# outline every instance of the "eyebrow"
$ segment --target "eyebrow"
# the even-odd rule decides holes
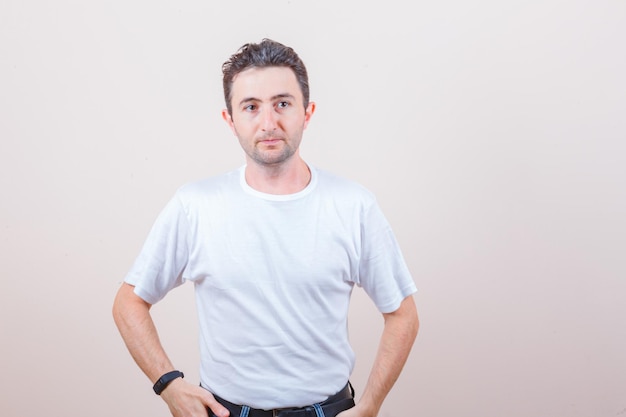
[[[269,101],[273,101],[275,100],[285,98],[289,98],[293,99],[295,98],[292,94],[286,93],[283,93],[272,96]],[[262,101],[261,99],[254,97],[246,97],[239,102],[239,106],[249,102],[255,102]]]

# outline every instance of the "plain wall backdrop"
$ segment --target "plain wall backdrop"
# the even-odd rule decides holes
[[[423,325],[406,368],[380,413],[381,417],[417,416],[434,417],[626,417],[626,1],[579,1],[314,1],[284,0],[215,2],[195,0],[167,1],[83,1],[3,0],[0,4],[0,265],[3,276],[0,304],[2,379],[0,383],[0,415],[9,417],[62,416],[68,417],[169,416],[168,410],[127,352],[110,316],[113,297],[160,209],[181,184],[239,167],[244,161],[239,145],[219,115],[223,105],[220,65],[244,43],[269,37],[294,47],[308,66],[316,112],[305,134],[302,153],[308,162],[360,182],[375,193],[397,235],[420,292],[415,296]],[[197,382],[197,332],[191,285],[185,285],[153,308],[164,345],[177,367]],[[350,331],[358,362],[352,379],[358,394],[363,389],[382,326],[381,316],[358,288],[351,308]]]

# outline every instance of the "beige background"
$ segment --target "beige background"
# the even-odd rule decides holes
[[[302,153],[310,163],[359,181],[375,192],[398,236],[418,286],[422,329],[404,373],[382,410],[381,417],[409,415],[435,417],[603,417],[626,416],[626,59],[626,3],[622,1],[360,1],[83,1],[3,0],[0,4],[0,267],[3,275],[0,308],[2,375],[0,386],[1,416],[168,416],[167,409],[127,354],[109,313],[115,291],[137,253],[154,218],[180,184],[237,167],[244,161],[237,143],[219,116],[222,105],[220,64],[243,43],[271,37],[295,47],[310,68],[312,94],[319,108],[306,134]],[[175,363],[197,382],[197,339],[191,286],[184,286],[154,309],[164,342]],[[359,358],[353,378],[357,391],[363,388],[381,325],[381,318],[361,291],[357,291],[351,314],[351,336]]]

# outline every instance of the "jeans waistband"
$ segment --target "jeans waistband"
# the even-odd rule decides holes
[[[335,394],[329,397],[323,402],[297,408],[285,408],[266,410],[252,408],[248,406],[234,404],[216,395],[213,397],[220,403],[230,411],[230,417],[329,417],[335,417],[337,414],[354,406],[354,391],[352,386],[349,381],[344,388]]]

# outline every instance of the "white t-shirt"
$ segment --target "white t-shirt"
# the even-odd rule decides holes
[[[246,185],[243,167],[217,177],[192,183],[180,188],[159,216],[125,281],[135,286],[135,293],[146,301],[153,304],[162,299],[170,290],[186,281],[194,282],[200,329],[201,383],[208,390],[234,403],[265,409],[302,406],[321,401],[343,388],[353,370],[354,354],[348,341],[347,318],[350,297],[354,284],[363,287],[382,313],[395,311],[405,297],[415,292],[416,288],[391,229],[370,192],[357,184],[311,167],[312,178],[305,190],[289,195],[272,195],[259,192]]]

